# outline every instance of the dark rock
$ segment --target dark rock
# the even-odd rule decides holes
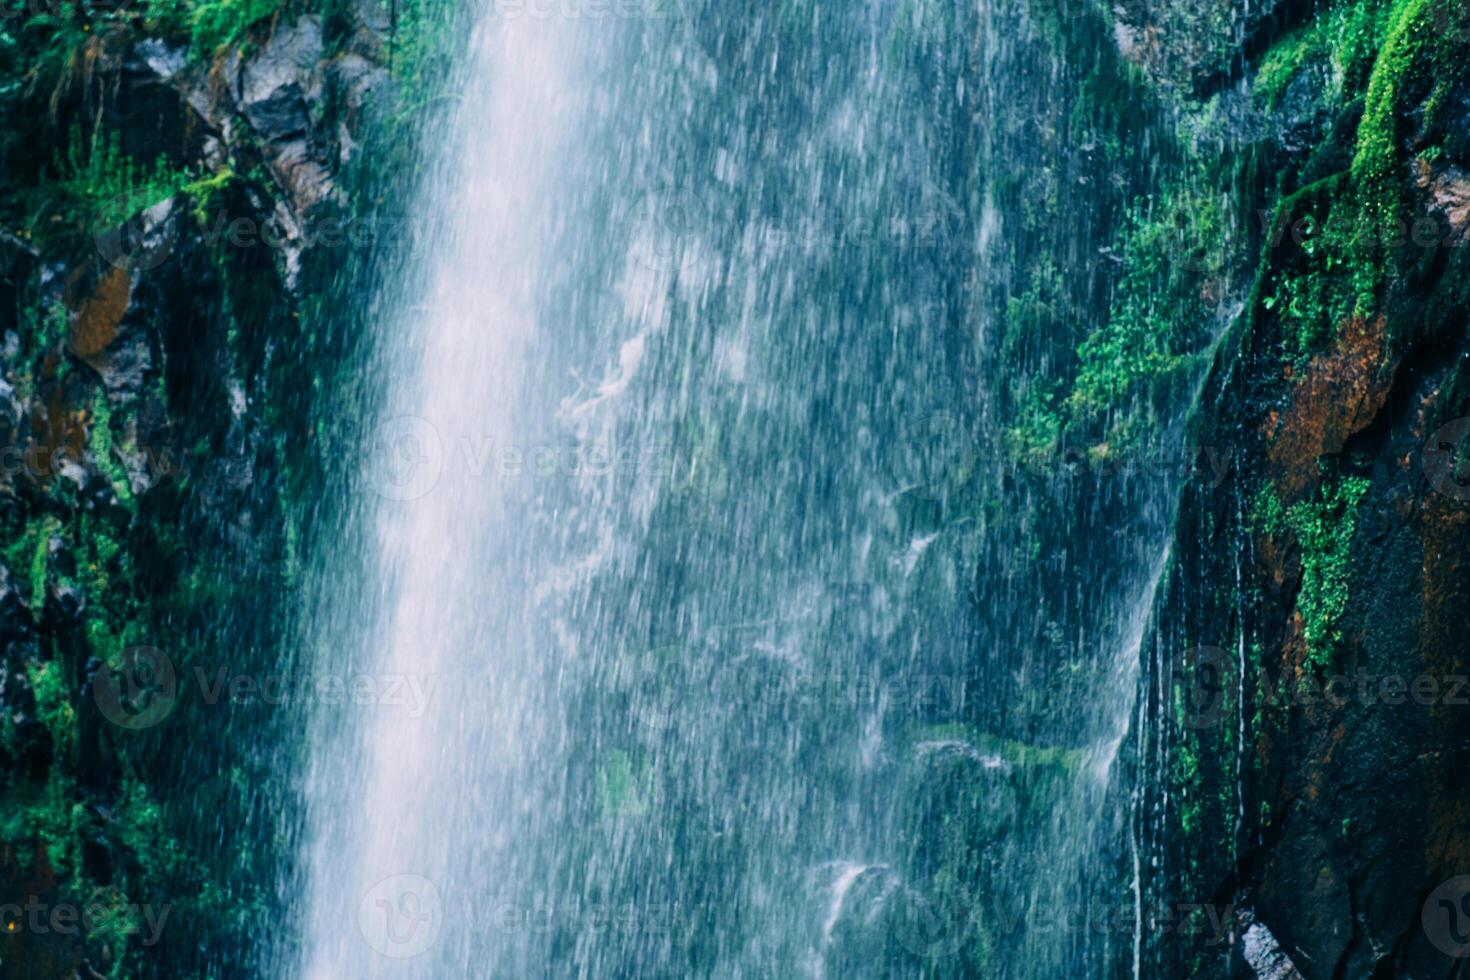
[[[1300,973],[1267,927],[1257,921],[1251,912],[1243,912],[1240,916],[1240,926],[1243,930],[1241,945],[1242,956],[1253,971],[1257,980],[1303,980]]]
[[[338,128],[339,161],[344,164],[351,159],[358,147],[352,132],[364,130],[385,110],[391,97],[391,81],[387,71],[357,53],[349,53],[333,61],[329,71],[330,84],[340,93],[344,112]]]
[[[1272,126],[1274,137],[1278,145],[1289,153],[1300,153],[1311,150],[1319,144],[1331,122],[1328,68],[1326,64],[1311,64],[1298,71],[1282,93],[1274,115]]]
[[[244,111],[255,130],[268,141],[277,141],[305,134],[310,126],[309,114],[305,96],[294,83],[287,83],[273,90],[267,95],[246,105]]]
[[[65,619],[74,621],[78,619],[85,608],[86,604],[85,598],[81,590],[76,585],[58,583],[50,589],[50,596],[55,608]]]
[[[1427,167],[1422,169],[1419,185],[1422,190],[1427,191],[1430,205],[1445,218],[1452,241],[1457,244],[1463,243],[1466,231],[1470,226],[1470,173],[1458,166],[1452,164],[1438,169]]]
[[[1268,40],[1299,15],[1303,5],[1293,0],[1120,0],[1112,5],[1117,46],[1123,57],[1145,69],[1159,86],[1182,93],[1204,94],[1222,89],[1226,81],[1238,76],[1246,61]]]
[[[323,55],[323,41],[320,20],[309,15],[277,31],[261,49],[241,65],[237,98],[240,109],[260,136],[268,142],[275,142],[304,134],[311,128],[311,113],[308,103],[318,104],[321,93],[319,66]]]
[[[353,0],[353,9],[359,24],[368,30],[380,35],[386,35],[392,27],[392,13],[388,0]]]
[[[303,138],[278,144],[270,158],[270,166],[273,174],[287,192],[298,215],[308,215],[331,196],[335,189],[330,170],[317,156],[313,143]]]

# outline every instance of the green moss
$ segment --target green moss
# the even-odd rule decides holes
[[[50,539],[61,530],[60,520],[51,516],[42,519],[36,527],[29,569],[30,599],[30,609],[35,620],[40,621],[46,598],[46,588]]]
[[[120,502],[131,509],[136,504],[128,475],[116,457],[111,426],[112,413],[105,391],[99,389],[94,398],[92,406],[92,423],[89,434],[93,459],[98,468],[108,479]]]
[[[1060,443],[1065,417],[1057,395],[1058,383],[1040,379],[1028,388],[1022,397],[1016,424],[1008,428],[1006,434],[1006,448],[1010,458],[1023,462],[1052,457]]]
[[[161,154],[149,165],[140,164],[122,150],[119,133],[95,129],[88,138],[79,126],[71,128],[67,151],[54,165],[57,178],[51,188],[63,197],[72,213],[78,216],[88,232],[119,225],[137,213],[172,196],[188,179],[187,174],[175,168]]]
[[[85,821],[85,809],[75,802],[76,793],[74,783],[63,774],[60,766],[52,766],[46,779],[38,785],[25,782],[9,784],[0,796],[0,835],[7,843],[22,842],[40,844],[53,871],[65,877],[80,865],[81,828]],[[11,852],[26,873],[36,871],[32,848],[15,847]]]
[[[1348,92],[1358,92],[1366,85],[1373,65],[1382,47],[1396,0],[1358,0],[1341,6],[1334,12],[1330,40],[1332,61]]]
[[[189,197],[193,205],[191,211],[199,225],[203,227],[208,225],[210,209],[214,206],[220,195],[238,178],[233,170],[226,168],[218,173],[185,184],[180,190]]]
[[[1192,837],[1200,831],[1202,826],[1202,812],[1201,773],[1198,752],[1194,737],[1184,737],[1178,743],[1174,756],[1174,780],[1180,796],[1179,808],[1181,829],[1185,835]]]
[[[1253,95],[1267,109],[1275,108],[1290,83],[1301,69],[1315,59],[1322,57],[1327,53],[1327,32],[1324,23],[1316,21],[1284,37],[1272,47],[1260,64],[1253,83]]]
[[[76,728],[76,713],[69,696],[70,685],[66,682],[64,665],[54,661],[28,665],[27,673],[35,700],[38,719],[51,737],[54,751],[61,755],[68,755],[75,746]]]
[[[36,342],[33,349],[37,352],[43,352],[55,349],[66,338],[69,322],[69,316],[63,303],[56,301],[49,305],[41,316],[36,318]]]
[[[1250,523],[1254,532],[1272,537],[1278,537],[1288,529],[1286,512],[1273,485],[1265,480],[1259,488],[1252,502],[1250,514]]]
[[[1387,227],[1396,216],[1404,180],[1401,170],[1404,160],[1399,128],[1404,113],[1426,99],[1426,125],[1457,79],[1451,59],[1456,31],[1446,29],[1455,15],[1454,0],[1400,0],[1393,9],[1384,43],[1371,74],[1352,169],[1353,179],[1362,201],[1364,215],[1380,227]]]
[[[1339,326],[1353,316],[1371,316],[1375,302],[1372,281],[1381,274],[1384,262],[1382,244],[1360,216],[1346,171],[1321,179],[1280,201],[1273,217],[1269,247],[1258,278],[1256,298],[1261,312],[1272,314],[1277,320],[1284,356],[1299,367],[1336,337]]]
[[[119,842],[138,862],[144,880],[158,882],[176,878],[186,872],[188,863],[181,845],[167,833],[165,815],[162,808],[142,782],[128,774],[125,778],[116,819],[116,831]]]
[[[409,108],[438,90],[437,82],[447,73],[449,60],[465,33],[462,29],[465,6],[450,0],[400,0],[396,5],[397,29],[389,39],[389,69],[400,84],[404,105]]]
[[[9,528],[3,548],[0,552],[3,556],[4,565],[10,573],[13,582],[18,578],[22,570],[29,570],[35,547],[35,539],[40,527],[40,520],[31,520],[18,527]]]
[[[1365,478],[1347,478],[1333,484],[1324,484],[1313,498],[1293,506],[1287,513],[1287,522],[1296,535],[1301,550],[1302,580],[1295,607],[1302,617],[1308,664],[1320,670],[1330,669],[1342,642],[1341,620],[1349,605],[1349,585],[1351,570],[1351,545],[1356,523],[1356,512],[1370,485]]]
[[[1317,62],[1330,69],[1335,98],[1360,91],[1367,83],[1370,71],[1383,43],[1396,0],[1341,0],[1306,25],[1285,35],[1273,45],[1260,62],[1253,83],[1253,95],[1264,108],[1274,109],[1291,82],[1303,68]]]
[[[140,925],[138,921],[136,908],[120,888],[109,886],[98,886],[91,889],[85,906],[89,911],[89,929],[87,935],[88,942],[104,947],[108,952],[106,958],[120,964],[129,937],[137,933]]]
[[[1178,184],[1167,190],[1157,211],[1135,210],[1123,235],[1120,252],[1124,270],[1106,323],[1086,338],[1078,348],[1079,368],[1067,405],[1074,422],[1134,408],[1135,399],[1155,395],[1198,364],[1214,325],[1206,295],[1224,272],[1235,240],[1222,196],[1190,184]],[[1127,426],[1114,420],[1112,438],[1127,437]]]
[[[249,27],[279,12],[283,6],[281,0],[204,0],[194,3],[189,13],[192,49],[196,56],[208,58],[221,48],[237,42]]]

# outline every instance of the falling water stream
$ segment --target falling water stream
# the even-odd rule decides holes
[[[306,978],[953,976],[1099,976],[1136,958],[1136,935],[1036,929],[1035,909],[1062,917],[1085,897],[1136,894],[1115,760],[1131,716],[1138,647],[1162,567],[1171,488],[1160,478],[1123,496],[1138,513],[1107,568],[1063,562],[1056,593],[1084,577],[1086,606],[1064,630],[1041,597],[1004,585],[1008,554],[987,532],[1000,515],[964,500],[1005,491],[990,400],[992,247],[998,231],[983,174],[1020,122],[996,116],[1028,81],[1008,76],[989,10],[862,1],[854,4],[634,4],[637,16],[478,16],[456,79],[454,105],[424,167],[414,248],[373,309],[374,376],[384,379],[369,420],[369,464],[336,525],[356,571],[325,570],[311,638],[321,664],[402,696],[320,707],[313,721],[301,952],[287,974]],[[1092,698],[1020,716],[1012,691],[1061,646],[1093,666]]]

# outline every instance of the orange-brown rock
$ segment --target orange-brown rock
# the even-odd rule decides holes
[[[1369,321],[1357,316],[1346,320],[1332,348],[1313,357],[1299,382],[1290,406],[1268,431],[1267,452],[1275,484],[1283,503],[1289,506],[1314,489],[1318,481],[1318,458],[1340,453],[1350,437],[1368,427],[1382,407],[1392,386],[1395,365],[1386,362],[1385,318],[1381,316]]]

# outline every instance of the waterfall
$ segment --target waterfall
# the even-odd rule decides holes
[[[999,171],[1025,162],[1024,106],[1047,95],[1017,73],[1012,14],[925,4],[715,4],[621,6],[625,16],[534,16],[492,4],[479,14],[418,202],[413,248],[371,309],[375,383],[354,495],[334,521],[338,558],[322,567],[310,641],[324,672],[348,676],[365,694],[318,704],[311,731],[300,950],[288,974],[309,977],[1047,976],[1103,973],[1138,955],[1136,935],[1051,937],[1035,917],[1086,912],[1067,903],[1139,890],[1127,854],[1126,790],[1113,763],[1128,732],[1139,649],[1162,566],[1170,479],[1117,480],[1066,530],[1059,560],[1015,530],[1067,474],[1017,490],[997,406],[1010,366],[997,353],[1009,285],[1001,243],[1020,226]],[[1096,533],[1121,513],[1135,520],[1125,534]]]
[[[341,582],[322,635],[351,645],[322,650],[325,658],[348,654],[354,681],[362,679],[383,697],[329,708],[313,763],[310,934],[321,939],[306,946],[306,977],[471,975],[463,938],[443,932],[486,925],[493,909],[451,904],[485,894],[469,873],[493,875],[527,803],[513,770],[529,758],[540,730],[531,688],[541,654],[527,612],[529,582],[540,559],[536,543],[514,533],[526,510],[523,471],[541,446],[528,438],[527,414],[549,407],[538,398],[528,360],[543,328],[537,295],[558,211],[557,169],[583,110],[569,63],[572,44],[561,24],[523,18],[480,22],[471,41],[448,143],[416,211],[424,218],[378,342],[388,389],[363,449],[357,528],[370,539],[364,579]],[[466,861],[458,847],[471,848],[480,860]]]

